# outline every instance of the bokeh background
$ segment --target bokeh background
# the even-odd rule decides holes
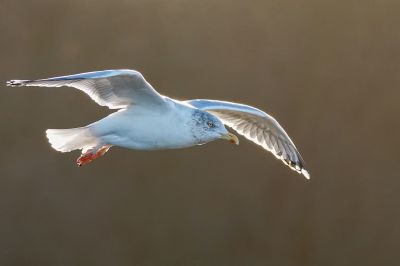
[[[333,0],[203,1],[107,0],[29,1],[0,0],[0,77],[1,82],[0,115],[1,152],[0,159],[0,265],[285,265],[398,265],[400,257],[400,180],[399,169],[400,2],[396,0]],[[142,152],[114,148],[104,157],[85,167],[78,168],[74,163],[80,152],[62,154],[50,149],[44,134],[46,128],[67,128],[85,125],[110,113],[109,109],[98,106],[82,93],[71,88],[11,88],[4,85],[8,79],[31,79],[113,68],[132,68],[141,71],[159,92],[180,99],[201,98],[222,99],[250,104],[266,110],[283,125],[303,155],[312,176],[310,182],[290,170],[268,153],[243,139],[239,148],[221,140],[204,146],[181,150]]]

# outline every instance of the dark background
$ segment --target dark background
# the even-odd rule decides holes
[[[0,75],[1,79],[0,118],[1,145],[0,162],[0,265],[11,265],[327,265],[398,265],[400,240],[400,183],[399,166],[400,4],[398,0],[361,1],[351,0],[185,1],[105,0],[27,1],[0,0]],[[46,128],[67,128],[85,125],[110,113],[109,109],[98,106],[82,93],[71,88],[10,88],[3,84],[10,79],[31,79],[113,68],[132,68],[141,71],[159,92],[178,99],[205,98],[229,100],[254,105],[270,113],[283,125],[303,155],[311,174],[310,182],[290,170],[268,153],[243,139],[239,147],[220,141],[184,150],[142,152],[114,148],[104,157],[85,167],[78,168],[74,163],[80,152],[62,154],[50,149],[44,134]]]

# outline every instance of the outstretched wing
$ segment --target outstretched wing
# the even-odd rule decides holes
[[[68,86],[76,88],[82,91],[88,95],[97,103],[102,106],[106,106],[112,109],[124,108],[133,104],[160,104],[164,103],[163,96],[156,92],[153,88],[138,71],[132,70],[106,70],[102,71],[98,71],[58,77],[34,80],[11,80],[6,83],[10,86],[31,86],[54,87]]]
[[[292,169],[303,175],[308,179],[310,176],[308,172],[305,168],[303,159],[288,135],[275,119],[259,109],[246,105],[229,102],[198,99],[187,101],[190,105],[213,114],[220,118],[222,122],[253,142],[261,146],[272,153]]]

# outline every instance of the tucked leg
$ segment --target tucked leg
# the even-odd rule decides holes
[[[90,150],[81,155],[77,160],[77,165],[80,166],[85,165],[102,156],[110,149],[112,145],[106,145],[104,146],[103,146],[96,151],[97,150]]]

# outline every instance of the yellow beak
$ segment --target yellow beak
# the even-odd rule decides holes
[[[220,137],[223,139],[225,139],[229,141],[234,144],[239,145],[239,140],[237,136],[231,133],[227,133],[229,134],[223,135]]]

